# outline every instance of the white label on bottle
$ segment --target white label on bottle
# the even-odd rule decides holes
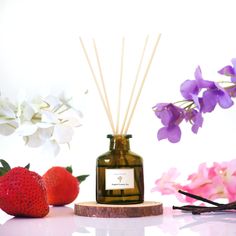
[[[134,169],[130,168],[128,169],[106,169],[105,172],[105,188],[106,190],[125,189],[130,189],[134,188]]]

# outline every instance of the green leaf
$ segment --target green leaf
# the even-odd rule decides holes
[[[68,166],[67,168],[66,166],[66,170],[72,174],[73,172],[72,166]]]
[[[76,177],[79,182],[80,183],[84,181],[89,175],[81,175],[77,177]]]
[[[6,172],[10,170],[11,170],[11,169],[10,165],[5,161],[6,160],[0,159],[0,164],[1,162],[2,166],[6,171]]]
[[[6,174],[7,173],[6,169],[5,169],[2,167],[0,167],[0,176],[2,176]]]
[[[23,168],[25,168],[29,170],[30,168],[30,163],[29,163]]]

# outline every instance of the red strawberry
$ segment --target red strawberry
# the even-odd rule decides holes
[[[11,169],[9,165],[4,161],[0,160],[3,166],[0,170],[3,173],[4,166],[7,167],[7,173],[0,177],[0,208],[7,213],[14,216],[27,217],[43,217],[47,215],[49,211],[49,207],[47,203],[46,194],[46,189],[43,181],[41,176],[34,172],[22,167],[18,167]]]
[[[59,206],[68,204],[74,201],[78,195],[79,193],[80,188],[79,186],[82,181],[85,180],[88,175],[86,175],[75,177],[72,174],[72,168],[70,167],[65,168],[63,167],[56,166],[51,168],[43,175],[43,179],[44,181],[46,186],[48,203],[50,205]]]

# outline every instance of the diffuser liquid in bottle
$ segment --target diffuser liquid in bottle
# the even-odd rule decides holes
[[[108,135],[108,138],[110,138],[110,150],[97,158],[96,169],[96,202],[104,204],[129,204],[142,203],[144,200],[144,190],[143,167],[143,162],[142,158],[138,155],[130,151],[129,138],[131,138],[131,135]]]

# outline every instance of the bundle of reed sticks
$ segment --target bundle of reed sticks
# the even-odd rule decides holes
[[[142,51],[140,60],[138,65],[136,74],[132,88],[127,105],[122,123],[120,122],[121,110],[121,98],[123,82],[124,53],[125,45],[125,38],[122,39],[120,70],[119,87],[118,94],[116,118],[116,126],[115,126],[106,88],[102,69],[98,51],[96,43],[93,38],[93,46],[96,57],[97,64],[99,71],[100,83],[92,65],[92,64],[84,43],[80,36],[80,42],[87,61],[94,81],[97,89],[104,108],[110,125],[112,130],[113,135],[126,135],[130,126],[135,110],[137,105],[147,77],[150,68],[158,45],[160,40],[161,35],[159,34],[157,37],[146,68],[142,79],[139,88],[137,88],[137,84],[140,74],[141,69],[149,38],[149,36],[146,37]],[[135,91],[137,90],[136,96],[134,99]]]

